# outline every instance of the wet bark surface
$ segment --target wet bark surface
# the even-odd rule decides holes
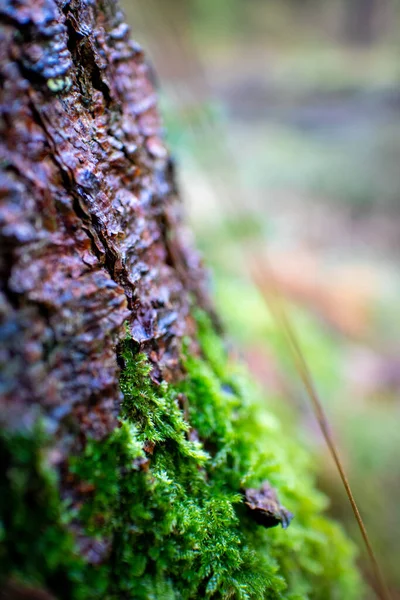
[[[82,442],[89,435],[100,439],[115,427],[120,400],[117,348],[128,322],[132,338],[150,357],[155,382],[180,378],[179,351],[182,337],[193,329],[189,313],[189,294],[201,292],[203,278],[197,255],[189,248],[181,224],[181,208],[174,181],[173,164],[164,143],[149,67],[140,47],[130,40],[130,31],[114,1],[57,0],[0,1],[1,146],[0,265],[2,287],[0,296],[2,384],[0,406],[3,424],[10,428],[32,423],[40,405],[58,440],[53,462],[61,463],[69,448]]]

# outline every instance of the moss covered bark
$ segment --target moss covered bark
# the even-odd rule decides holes
[[[326,501],[314,488],[307,456],[293,440],[287,438],[257,390],[242,370],[228,360],[221,343],[204,314],[199,313],[199,333],[203,353],[201,357],[187,354],[185,358],[186,377],[180,384],[155,386],[149,375],[151,367],[145,355],[132,348],[132,339],[126,338],[122,351],[124,367],[120,381],[124,396],[119,425],[106,440],[89,440],[83,452],[69,458],[68,475],[82,495],[74,510],[59,498],[56,473],[46,465],[46,444],[45,423],[33,431],[2,435],[2,444],[7,463],[1,489],[3,527],[2,554],[3,575],[44,587],[60,598],[141,598],[189,599],[194,598],[307,598],[320,599],[359,598],[362,590],[354,564],[354,549],[337,525],[321,515]],[[245,508],[240,490],[249,485],[259,486],[265,479],[269,480],[295,516],[289,530],[263,528],[257,525]],[[71,531],[78,520],[91,543],[90,558],[83,561]],[[97,547],[102,558],[98,565],[95,559]]]
[[[326,501],[313,487],[310,465],[300,447],[281,429],[258,392],[239,367],[231,363],[210,320],[201,268],[183,233],[172,162],[163,141],[153,90],[143,51],[129,39],[129,32],[114,1],[25,0],[0,3],[0,69],[2,81],[0,239],[2,376],[0,453],[0,586],[6,597],[77,599],[308,598],[323,600],[361,597],[353,549],[338,527],[321,516]],[[279,500],[295,517],[288,530],[258,526],[245,503],[244,489],[260,487],[266,480],[277,492]]]

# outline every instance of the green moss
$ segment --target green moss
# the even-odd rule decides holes
[[[47,441],[44,431],[39,425],[32,431],[9,432],[1,430],[0,439],[0,582],[5,576],[12,577],[37,585],[48,585],[63,598],[69,598],[81,582],[80,577],[83,567],[83,561],[74,552],[74,540],[63,524],[68,518],[66,509],[60,501],[55,474],[46,464],[46,445]]]
[[[233,598],[239,599],[286,598],[294,599],[349,600],[361,597],[360,584],[354,565],[354,551],[339,527],[321,516],[326,501],[314,488],[307,457],[295,442],[287,437],[241,369],[229,363],[220,340],[202,313],[197,318],[203,357],[185,356],[187,377],[177,386],[154,386],[149,377],[150,368],[145,356],[134,352],[128,338],[122,352],[125,365],[121,379],[124,400],[121,413],[121,426],[105,441],[89,441],[83,455],[70,459],[71,474],[92,489],[77,515],[69,515],[57,496],[57,483],[38,459],[43,449],[43,441],[39,435],[29,441],[26,454],[8,445],[8,460],[19,462],[6,479],[18,509],[18,524],[13,523],[3,543],[3,554],[7,556],[7,571],[47,586],[57,593],[62,586],[54,583],[61,573],[69,588],[60,593],[60,598],[152,599]],[[266,478],[277,488],[281,502],[296,516],[288,531],[278,528],[266,530],[255,524],[244,509],[240,488],[257,486]],[[74,554],[71,538],[63,522],[78,517],[88,535],[102,543],[111,542],[108,559],[98,566],[89,566]],[[27,494],[32,487],[41,519],[27,533],[24,528],[32,519]],[[35,538],[35,557],[30,557],[29,544]]]

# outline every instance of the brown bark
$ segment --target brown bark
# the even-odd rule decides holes
[[[0,407],[3,422],[10,426],[31,422],[39,405],[49,418],[59,441],[57,455],[60,462],[70,446],[90,435],[101,438],[115,426],[120,399],[116,345],[124,337],[126,320],[134,340],[151,357],[154,381],[175,379],[180,376],[179,349],[182,337],[193,328],[189,314],[189,293],[201,293],[202,277],[197,256],[186,248],[180,217],[181,210],[175,186],[172,161],[165,146],[148,67],[141,48],[129,39],[130,33],[114,1],[58,0],[1,0],[0,7],[1,147],[1,186],[0,229],[2,397]]]

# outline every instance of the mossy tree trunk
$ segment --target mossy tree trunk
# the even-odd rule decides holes
[[[150,360],[153,381],[175,381],[183,374],[179,356],[182,337],[194,329],[189,312],[189,294],[200,294],[203,278],[196,254],[186,247],[181,225],[181,209],[175,185],[173,163],[164,143],[149,69],[141,47],[130,40],[130,33],[115,0],[92,2],[81,0],[22,0],[18,2],[0,1],[1,142],[1,194],[0,217],[1,275],[1,427],[8,430],[32,427],[40,411],[53,435],[51,462],[60,472],[62,494],[72,498],[77,492],[63,477],[69,452],[83,448],[88,437],[101,440],[116,428],[121,399],[117,346],[129,330],[131,338]]]
[[[141,48],[133,42],[115,0],[0,0],[1,153],[0,260],[1,411],[0,430],[0,597],[72,600],[159,600],[295,598],[360,598],[359,580],[353,565],[353,549],[336,525],[320,515],[325,503],[315,491],[302,448],[286,438],[251,385],[228,359],[220,336],[211,325],[202,269],[181,222],[181,208],[175,184],[173,164],[163,140],[151,77]],[[269,527],[289,525],[293,512],[297,521],[292,534]]]
[[[130,33],[114,0],[94,3],[76,0],[69,2],[23,0],[19,3],[1,3],[2,144],[2,201],[0,214],[3,339],[3,373],[2,418],[11,426],[34,417],[38,404],[53,423],[62,457],[67,449],[62,424],[68,415],[76,433],[67,444],[80,443],[88,434],[100,439],[114,428],[120,401],[116,347],[125,334],[126,321],[133,340],[147,353],[152,364],[152,376],[155,381],[176,379],[180,374],[179,353],[180,339],[191,329],[187,300],[190,291],[199,291],[202,278],[196,256],[182,242],[179,204],[173,176],[173,165],[162,138],[155,94],[141,47],[130,41]]]

